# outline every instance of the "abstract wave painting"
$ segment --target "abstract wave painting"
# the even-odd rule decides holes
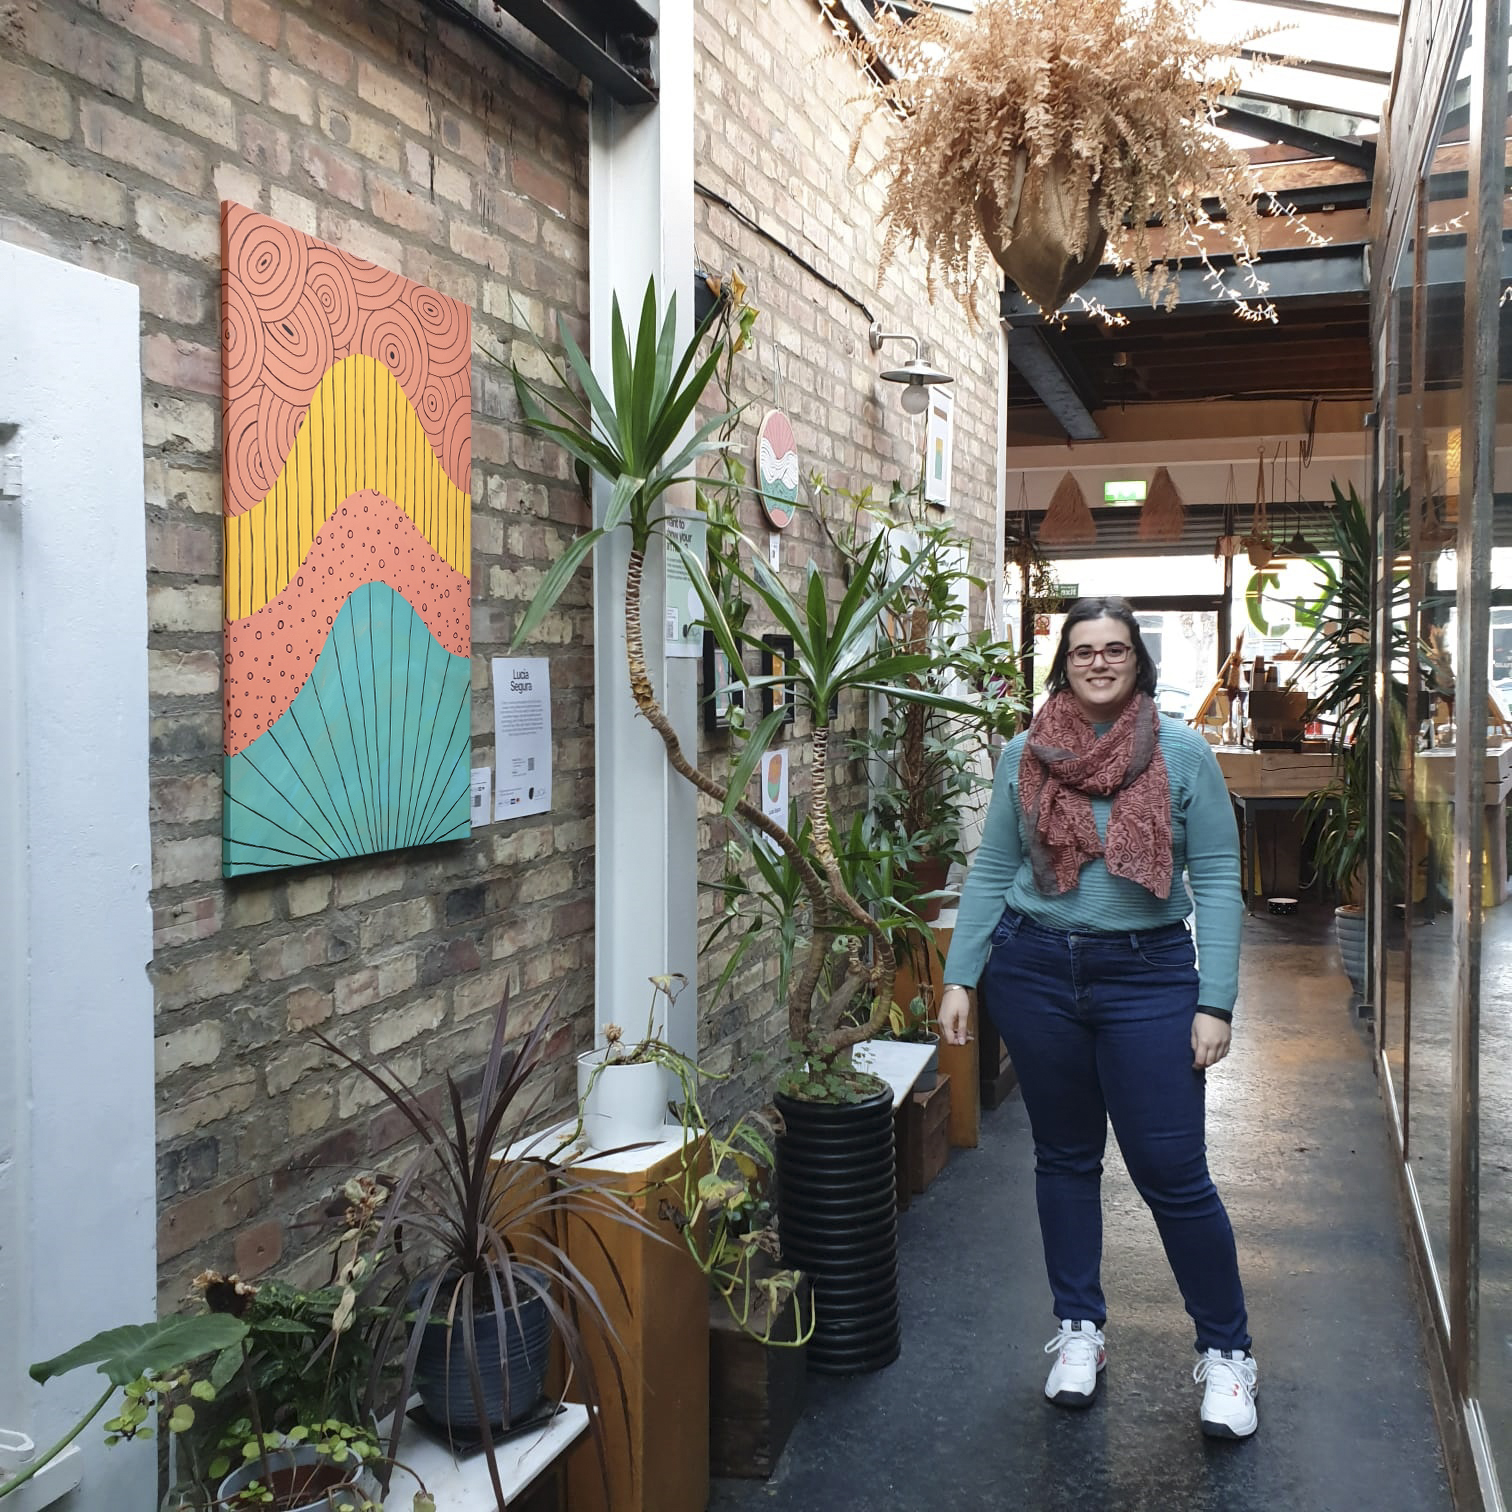
[[[221,206],[225,542],[224,874],[245,875],[470,836],[470,559],[471,313],[466,306],[232,202]]]

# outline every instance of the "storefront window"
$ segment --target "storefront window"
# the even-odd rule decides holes
[[[1474,1379],[1486,1432],[1505,1487],[1512,1478],[1512,902],[1497,902],[1507,894],[1508,793],[1512,752],[1504,731],[1488,736],[1486,817],[1488,866],[1494,873],[1482,917],[1479,1028],[1479,1218],[1478,1317]],[[1502,295],[1498,310],[1498,381],[1493,400],[1496,444],[1493,473],[1496,524],[1512,509],[1512,276],[1512,172],[1504,168],[1500,279]],[[1469,608],[1484,613],[1492,697],[1502,718],[1512,712],[1512,551],[1503,545],[1491,553],[1491,604]],[[1512,140],[1511,117],[1501,137]]]
[[[1392,671],[1398,772],[1389,830],[1392,911],[1387,920],[1393,976],[1404,980],[1403,1007],[1408,1036],[1408,1158],[1441,1291],[1446,1298],[1450,1288],[1450,1150],[1455,1112],[1453,1057],[1456,992],[1453,866],[1455,772],[1458,762],[1452,622],[1456,606],[1454,565],[1446,553],[1459,517],[1463,434],[1468,118],[1462,85],[1451,92],[1439,125],[1422,187],[1425,248],[1418,298],[1419,333],[1413,415],[1396,552],[1406,579]]]

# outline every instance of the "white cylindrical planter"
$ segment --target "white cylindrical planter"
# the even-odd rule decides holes
[[[583,1110],[585,1135],[593,1149],[604,1150],[632,1144],[660,1141],[669,1118],[667,1076],[663,1067],[655,1063],[633,1064],[610,1063],[595,1077],[594,1072],[605,1059],[606,1051],[601,1048],[578,1057],[578,1094]]]

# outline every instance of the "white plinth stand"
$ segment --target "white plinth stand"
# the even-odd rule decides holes
[[[400,1445],[399,1461],[413,1470],[414,1476],[396,1468],[385,1508],[387,1512],[412,1512],[416,1475],[435,1499],[437,1506],[451,1512],[491,1512],[496,1505],[485,1452],[480,1452],[458,1461],[450,1449],[413,1424],[408,1426]],[[580,1404],[569,1404],[547,1425],[497,1445],[495,1453],[506,1499],[512,1501],[588,1430],[588,1409]],[[381,1437],[385,1442],[390,1424],[384,1423]]]
[[[932,1045],[890,1040],[870,1040],[857,1043],[852,1049],[852,1063],[855,1069],[868,1072],[887,1082],[893,1091],[893,1107],[896,1111],[911,1092],[915,1083],[938,1048]]]

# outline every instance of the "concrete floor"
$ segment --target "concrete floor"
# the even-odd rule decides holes
[[[1434,1424],[1384,1126],[1364,1035],[1352,1025],[1323,914],[1247,922],[1234,1053],[1209,1079],[1209,1158],[1236,1229],[1261,1380],[1261,1430],[1245,1444],[1211,1443],[1199,1434],[1191,1332],[1150,1218],[1111,1145],[1104,1190],[1110,1361],[1099,1402],[1087,1413],[1067,1413],[1043,1401],[1044,1343],[1054,1331],[1034,1209],[1032,1148],[1019,1098],[985,1117],[980,1149],[957,1152],[946,1172],[900,1219],[905,1352],[887,1371],[843,1381],[811,1377],[807,1409],[771,1482],[716,1482],[710,1512],[846,1512],[850,1509],[1041,1509],[1058,1512],[1448,1512],[1451,1503]]]

